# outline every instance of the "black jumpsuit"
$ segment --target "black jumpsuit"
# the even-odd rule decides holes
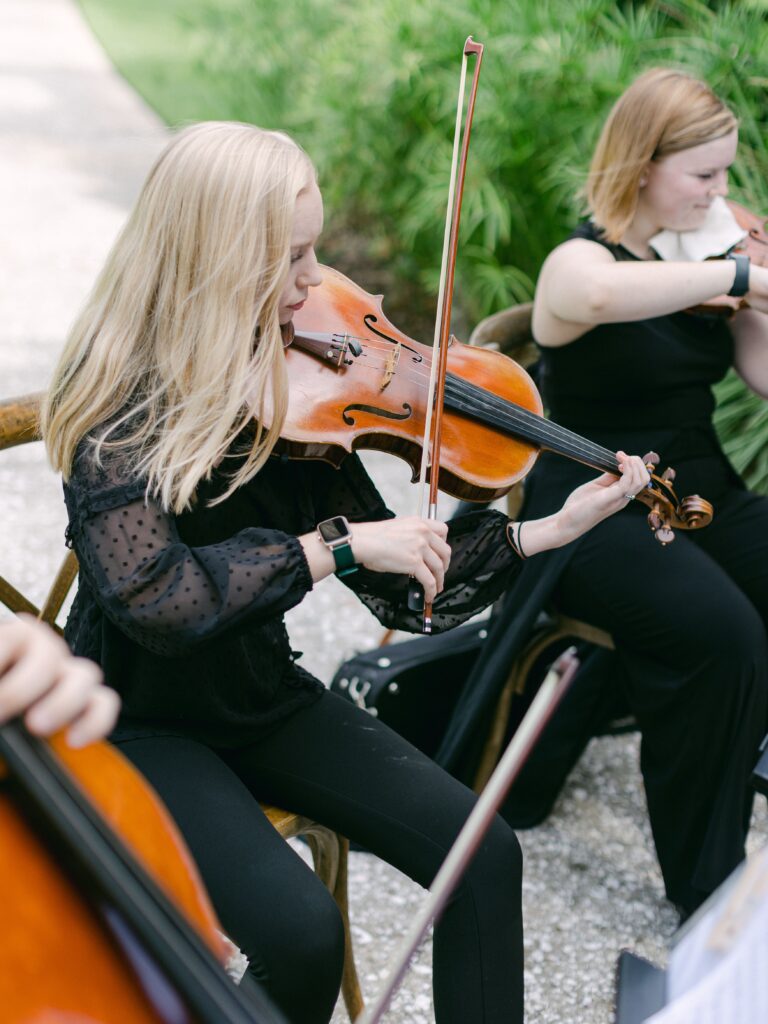
[[[689,911],[728,875],[743,856],[752,800],[748,779],[766,726],[768,589],[768,499],[748,492],[722,452],[712,424],[713,386],[733,364],[733,341],[726,320],[681,312],[642,321],[600,325],[564,347],[541,349],[541,390],[552,420],[610,449],[641,455],[653,449],[677,472],[674,487],[679,497],[698,493],[715,505],[714,523],[698,531],[677,531],[675,541],[665,548],[654,541],[646,523],[647,509],[638,502],[600,524],[573,545],[570,554],[551,553],[566,563],[554,588],[555,603],[563,612],[609,631],[615,640],[629,701],[642,731],[641,763],[652,829],[668,897]],[[572,488],[595,473],[553,455],[544,455],[529,478],[524,516],[537,517],[555,510]],[[605,245],[619,261],[635,258],[620,246]],[[600,241],[591,225],[585,224],[574,235]],[[546,570],[547,555],[527,565],[534,574],[536,561]]]
[[[193,510],[175,517],[144,498],[145,485],[114,459],[99,467],[87,442],[81,444],[65,494],[70,518],[69,537],[81,563],[80,585],[66,629],[73,650],[98,662],[123,699],[123,713],[113,738],[159,791],[185,835],[226,931],[250,958],[250,970],[294,1024],[328,1021],[339,989],[344,938],[336,906],[318,879],[267,822],[256,801],[270,802],[318,820],[372,850],[424,886],[429,886],[475,801],[473,794],[381,723],[327,690],[295,662],[282,617],[313,585],[299,537],[329,515],[345,514],[351,522],[385,519],[390,516],[356,456],[349,456],[338,470],[319,462],[294,462],[273,456],[255,478],[217,506],[209,503],[227,484],[220,470],[201,488]],[[522,1022],[521,853],[513,831],[498,818],[434,931],[434,991],[436,1018],[443,1024]],[[474,513],[452,526],[449,539],[453,555],[445,586],[434,607],[436,628],[454,626],[493,600],[519,574],[520,562],[506,540],[506,518],[496,513]],[[386,625],[417,629],[418,623],[404,605],[406,579],[362,570],[344,579]]]

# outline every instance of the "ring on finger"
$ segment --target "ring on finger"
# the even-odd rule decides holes
[[[623,496],[628,500],[631,501],[635,499],[636,495],[633,493],[628,493]]]

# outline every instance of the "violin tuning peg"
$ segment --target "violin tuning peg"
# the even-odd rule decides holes
[[[650,527],[655,533],[662,528],[664,524],[661,516],[657,511],[653,511],[648,514],[647,520]]]
[[[672,467],[668,467],[661,475],[661,479],[667,483],[672,484],[676,477],[676,471]]]
[[[660,528],[654,531],[655,539],[664,546],[672,542],[675,538],[674,532],[668,525],[662,525]]]
[[[643,456],[643,462],[649,471],[653,472],[660,459],[659,455],[655,452],[652,451]]]

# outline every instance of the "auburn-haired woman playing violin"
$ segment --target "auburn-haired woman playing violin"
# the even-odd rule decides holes
[[[284,353],[293,317],[320,278],[314,249],[322,227],[322,203],[311,161],[288,137],[242,124],[208,123],[183,130],[160,156],[68,342],[45,410],[45,432],[53,462],[64,474],[70,538],[82,566],[79,588],[66,633],[75,650],[97,660],[124,700],[115,740],[155,786],[186,836],[225,929],[249,957],[250,970],[292,1022],[326,1022],[331,1016],[341,976],[344,937],[336,906],[318,879],[272,829],[256,801],[270,801],[324,823],[375,852],[424,885],[429,885],[473,804],[474,795],[382,724],[328,691],[295,662],[282,614],[339,567],[344,580],[385,624],[417,629],[421,621],[404,604],[409,573],[422,583],[438,629],[456,625],[492,600],[515,578],[521,565],[506,518],[495,512],[467,516],[453,526],[390,515],[354,454],[336,469],[323,462],[287,460],[275,454],[288,389]],[[498,819],[435,932],[435,1008],[441,1023],[522,1021],[522,945],[519,847],[512,831]],[[578,488],[555,515],[525,525],[527,553],[566,543],[621,507],[648,482],[641,460],[620,455],[622,479],[605,477]],[[273,396],[274,419],[265,430],[258,423],[265,392]]]
[[[560,610],[609,631],[616,642],[630,703],[642,730],[642,768],[654,838],[669,898],[688,913],[727,876],[742,856],[752,806],[748,779],[766,723],[768,583],[768,499],[749,493],[723,454],[712,426],[713,386],[733,366],[752,390],[768,398],[768,271],[741,258],[696,259],[713,251],[723,254],[736,239],[726,205],[727,175],[737,149],[737,119],[705,84],[677,71],[654,68],[639,77],[617,101],[604,126],[590,167],[587,194],[591,217],[550,254],[542,269],[535,297],[532,330],[541,349],[542,393],[553,420],[610,447],[618,437],[624,446],[657,451],[676,471],[677,493],[702,495],[714,504],[714,522],[704,530],[678,534],[668,549],[651,542],[641,507],[601,524],[575,546],[554,592]],[[586,474],[578,467],[544,456],[529,480],[526,515],[544,515]],[[729,319],[686,311],[718,297],[734,306],[749,303]]]

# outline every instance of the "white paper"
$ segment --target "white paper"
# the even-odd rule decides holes
[[[761,1024],[768,1021],[768,849],[749,862],[749,876],[744,870],[718,892],[717,897],[673,951],[668,971],[668,994],[670,1001],[664,1009],[646,1020],[646,1024]],[[723,935],[723,923],[736,923],[727,944],[713,949],[713,942]]]

